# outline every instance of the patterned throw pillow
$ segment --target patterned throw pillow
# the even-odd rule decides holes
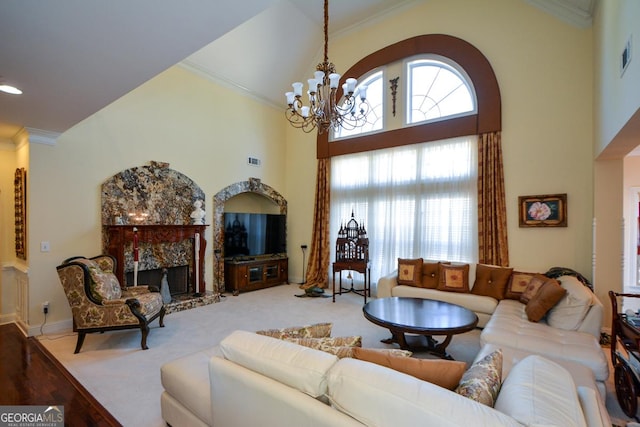
[[[506,286],[513,270],[512,268],[508,268],[496,266],[492,266],[483,264],[478,264],[476,268],[476,276],[474,285],[471,289],[471,294],[489,296],[499,300],[504,298]]]
[[[285,338],[283,340],[307,347],[327,352],[335,355],[340,358],[349,357],[353,357],[353,347],[361,347],[362,343],[362,336],[353,336],[351,337],[340,337],[308,338]]]
[[[112,271],[103,271],[98,264],[93,260],[82,258],[76,259],[74,261],[85,265],[89,271],[91,280],[90,287],[91,293],[94,298],[100,302],[118,299],[122,296],[122,291],[118,280]]]
[[[422,258],[414,259],[404,259],[398,258],[398,276],[397,281],[399,285],[420,286],[422,278],[422,272],[423,260]]]
[[[549,278],[541,274],[536,274],[530,279],[529,283],[524,291],[520,297],[520,303],[527,304],[531,298],[535,296],[542,286]]]
[[[502,379],[502,365],[503,359],[502,350],[498,349],[475,363],[464,373],[456,390],[457,393],[488,406],[493,407],[500,390]]]
[[[529,320],[533,322],[537,322],[543,318],[549,310],[557,304],[567,292],[556,279],[549,279],[543,284],[535,295],[530,299],[525,308],[525,311]]]
[[[257,331],[257,334],[268,336],[280,339],[289,338],[321,338],[330,337],[332,329],[332,323],[319,323],[310,325],[290,327],[279,329],[273,329]]]
[[[505,299],[520,300],[520,298],[528,286],[531,280],[537,273],[529,273],[525,272],[513,271],[508,282],[505,293]]]
[[[440,264],[440,280],[437,290],[456,292],[467,293],[469,292],[469,264]]]

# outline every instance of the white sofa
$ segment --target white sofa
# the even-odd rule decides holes
[[[475,312],[479,318],[478,326],[483,328],[480,338],[482,345],[493,344],[505,349],[521,350],[526,354],[538,354],[556,361],[565,361],[579,363],[591,369],[601,395],[605,396],[605,383],[609,375],[608,361],[599,343],[600,334],[603,320],[604,307],[597,297],[573,276],[562,276],[558,278],[562,286],[568,291],[565,297],[551,310],[547,316],[538,322],[529,321],[523,303],[509,299],[498,300],[492,297],[467,293],[460,293],[403,285],[398,285],[397,271],[379,279],[377,286],[377,297],[409,297],[441,300],[463,306]],[[476,265],[471,264],[469,269],[470,287],[473,288]],[[564,315],[563,310],[570,314]]]
[[[187,356],[164,365],[161,370],[162,383],[165,389],[161,397],[162,417],[172,427],[193,426],[312,426],[316,427],[357,426],[391,426],[396,427],[421,425],[438,427],[459,426],[520,426],[524,425],[610,427],[611,423],[595,385],[590,370],[581,365],[566,361],[561,365],[543,357],[506,350],[504,354],[502,390],[492,408],[443,388],[382,366],[350,358],[339,359],[331,354],[250,332],[236,331],[222,341],[219,347]],[[482,349],[485,353],[492,349],[489,343]]]

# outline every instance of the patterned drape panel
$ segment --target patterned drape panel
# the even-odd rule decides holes
[[[504,177],[501,144],[501,133],[497,131],[479,135],[478,146],[478,225],[479,263],[483,263],[504,266],[509,266]]]
[[[315,286],[323,288],[328,287],[327,279],[329,274],[330,256],[329,228],[330,200],[330,159],[318,159],[314,214],[314,225],[311,243],[310,253],[305,281],[303,288],[309,288]]]

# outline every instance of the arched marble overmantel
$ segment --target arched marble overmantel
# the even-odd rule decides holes
[[[214,195],[213,202],[213,230],[214,250],[218,250],[222,251],[224,247],[224,217],[225,203],[230,199],[242,193],[253,193],[264,197],[270,200],[279,207],[280,214],[287,214],[287,202],[283,196],[273,188],[263,183],[257,178],[250,178],[246,181],[238,182],[230,185]],[[222,255],[216,258],[216,263],[221,263],[216,270],[219,274],[214,274],[214,287],[214,291],[224,292],[224,284],[222,279],[224,276],[224,264],[222,258],[223,254],[219,253]]]

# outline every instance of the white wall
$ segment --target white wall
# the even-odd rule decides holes
[[[598,108],[595,120],[595,133],[596,139],[595,156],[621,157],[640,144],[640,73],[640,50],[638,46],[640,42],[640,3],[636,0],[599,1],[596,19],[594,20],[595,33],[596,63],[596,104]],[[631,38],[631,60],[625,72],[621,74],[621,56],[626,43]]]

